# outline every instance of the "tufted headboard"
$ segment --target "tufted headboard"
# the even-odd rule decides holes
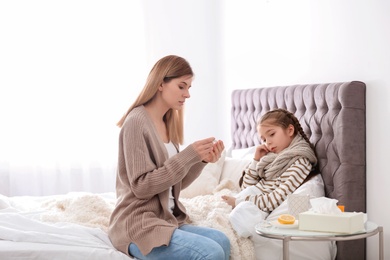
[[[357,81],[348,82],[283,86],[263,88],[234,90],[232,94],[231,128],[232,136],[232,149],[238,149],[250,147],[260,143],[256,128],[256,122],[267,111],[278,108],[284,108],[295,114],[301,124],[303,129],[315,146],[319,162],[319,168],[325,184],[325,193],[327,197],[336,199],[344,206],[346,211],[366,212],[366,132],[365,83]],[[337,259],[365,259],[365,239],[345,242],[338,242],[338,250]]]

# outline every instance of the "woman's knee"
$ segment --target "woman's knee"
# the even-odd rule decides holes
[[[220,244],[216,242],[212,241],[213,242],[210,242],[208,247],[207,248],[205,252],[204,250],[205,255],[205,259],[209,259],[211,260],[218,259],[222,260],[229,259],[230,253],[230,243],[229,246],[229,252],[227,256],[226,253],[226,249]]]
[[[230,241],[226,234],[218,230],[216,230],[216,234],[215,239],[224,249],[225,250],[229,250],[230,253]]]
[[[223,251],[224,258],[217,258],[220,259],[229,259],[230,255],[230,241],[226,234],[218,230],[215,230],[214,234],[212,239],[216,242],[217,242],[219,246]]]

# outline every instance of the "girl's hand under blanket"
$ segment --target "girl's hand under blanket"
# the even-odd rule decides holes
[[[228,205],[232,206],[233,209],[235,206],[236,199],[235,197],[223,195],[222,198]]]

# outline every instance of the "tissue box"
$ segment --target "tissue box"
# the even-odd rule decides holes
[[[358,232],[364,230],[364,213],[360,212],[343,212],[340,214],[333,214],[335,215],[318,213],[307,211],[299,214],[299,230],[314,231],[327,232],[342,233],[349,234]]]

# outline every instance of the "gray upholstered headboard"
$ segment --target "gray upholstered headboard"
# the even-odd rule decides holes
[[[295,114],[301,124],[303,129],[315,146],[319,162],[319,166],[325,185],[325,193],[327,197],[337,199],[341,205],[345,205],[346,211],[366,212],[366,152],[365,83],[357,81],[348,82],[283,86],[264,88],[234,90],[232,94],[232,145],[233,149],[247,148],[259,144],[259,139],[256,129],[256,122],[265,112],[277,108],[284,108]],[[346,242],[338,242],[338,252],[337,259],[365,259],[365,239]]]

